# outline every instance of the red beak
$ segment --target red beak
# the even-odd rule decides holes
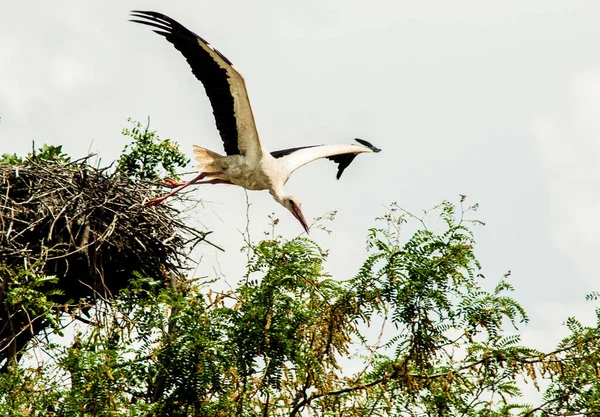
[[[292,213],[301,224],[307,234],[310,234],[309,230],[309,226],[308,226],[301,210],[299,206],[294,206]]]

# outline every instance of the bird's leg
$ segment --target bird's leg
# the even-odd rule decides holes
[[[180,182],[173,179],[167,179],[160,182],[160,185],[171,188],[174,188],[182,186],[186,184],[186,182]],[[193,179],[189,185],[193,185],[211,183],[220,183],[222,182],[211,182],[201,181],[198,179],[194,180]],[[227,183],[231,183],[225,180],[224,180],[222,181],[226,181],[222,183]],[[221,173],[210,173],[214,175]],[[214,180],[209,180],[212,181]]]
[[[194,185],[209,184],[225,184],[232,185],[232,182],[228,180],[220,179],[211,179],[213,180],[199,181],[195,182]]]
[[[185,184],[184,182],[180,182],[173,179],[166,179],[159,182],[160,185],[171,188],[175,188]]]
[[[175,185],[173,186],[178,187],[167,194],[165,195],[151,200],[146,203],[146,206],[153,206],[159,204],[166,199],[171,196],[179,192],[188,186],[196,184],[205,183],[200,181],[207,176],[223,174],[223,172],[201,172],[198,176],[191,180],[187,182]],[[170,181],[165,185],[170,186],[167,184],[174,184]],[[214,180],[210,180],[209,182]]]

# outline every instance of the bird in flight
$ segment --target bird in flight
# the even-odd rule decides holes
[[[132,21],[154,27],[154,32],[162,36],[179,50],[186,59],[194,75],[203,85],[212,106],[217,128],[222,139],[226,156],[198,146],[193,147],[200,174],[191,180],[183,183],[172,181],[164,181],[165,185],[174,189],[167,194],[149,201],[148,205],[155,205],[192,184],[227,184],[240,186],[249,190],[268,190],[275,200],[286,208],[301,224],[305,231],[309,234],[309,227],[302,212],[300,199],[284,192],[284,185],[295,170],[312,161],[322,158],[326,158],[338,164],[337,180],[359,153],[379,152],[380,150],[365,140],[355,139],[359,145],[351,144],[338,144],[305,146],[269,152],[263,148],[259,137],[247,92],[244,79],[227,58],[203,39],[170,17],[154,11],[131,11]]]

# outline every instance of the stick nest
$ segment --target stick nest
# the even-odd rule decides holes
[[[190,228],[179,218],[177,210],[167,206],[145,207],[145,202],[156,190],[152,184],[133,180],[105,169],[92,168],[84,159],[67,164],[58,162],[28,160],[20,166],[0,166],[0,311],[0,352],[7,348],[6,343],[14,344],[19,339],[26,338],[13,346],[13,354],[19,351],[30,338],[48,323],[14,311],[18,306],[8,302],[6,296],[14,283],[15,271],[30,271],[35,275],[56,276],[56,280],[43,289],[56,304],[76,304],[85,299],[90,306],[98,297],[109,297],[127,286],[136,271],[143,276],[159,279],[181,271],[191,247],[205,240],[207,233]],[[30,326],[30,332],[21,330]]]

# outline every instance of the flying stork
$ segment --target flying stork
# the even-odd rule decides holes
[[[201,173],[190,181],[183,183],[168,180],[164,184],[175,189],[161,197],[149,201],[147,205],[156,205],[190,185],[199,184],[230,184],[240,186],[249,190],[268,190],[275,200],[289,210],[301,224],[305,231],[309,234],[309,228],[302,212],[300,200],[296,197],[285,193],[284,186],[290,176],[295,170],[312,161],[322,158],[330,159],[338,164],[337,179],[359,153],[379,152],[380,150],[365,140],[355,139],[361,145],[341,144],[305,146],[275,151],[270,153],[263,148],[258,133],[245,85],[244,79],[227,58],[202,38],[168,16],[152,11],[131,11],[132,21],[154,27],[154,32],[162,36],[183,54],[197,79],[202,83],[212,106],[217,128],[224,144],[225,156],[198,146],[194,146],[195,158]]]

